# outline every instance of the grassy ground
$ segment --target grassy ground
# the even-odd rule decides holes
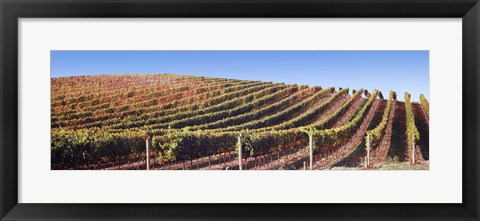
[[[392,159],[390,158],[381,163],[377,164],[374,168],[368,170],[422,170],[429,170],[429,161],[425,161],[419,162],[413,165],[409,162],[400,162],[399,163],[398,158]],[[363,169],[362,167],[335,167],[330,170],[356,170]],[[361,165],[364,165],[362,161]]]
[[[419,162],[413,165],[409,162],[396,162],[390,163],[386,162],[381,164],[377,169],[380,170],[429,170],[429,161],[422,161],[424,162]]]

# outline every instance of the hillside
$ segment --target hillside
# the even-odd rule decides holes
[[[240,139],[244,167],[259,169],[302,169],[308,157],[309,135],[312,135],[314,151],[314,169],[327,169],[336,166],[354,165],[359,166],[365,153],[365,137],[367,133],[372,135],[372,151],[382,151],[382,157],[373,157],[379,163],[388,157],[388,153],[400,148],[380,145],[380,140],[399,140],[395,128],[389,129],[400,120],[392,116],[399,107],[412,109],[412,105],[406,105],[402,102],[386,102],[396,100],[396,94],[391,91],[386,101],[380,92],[361,89],[340,89],[291,85],[279,83],[165,74],[150,75],[110,75],[51,78],[51,120],[52,136],[51,143],[52,169],[140,169],[145,167],[145,156],[147,142],[149,147],[149,163],[153,169],[238,169],[239,161],[235,160]],[[419,143],[428,148],[428,101],[423,97],[424,102],[420,104],[414,103],[414,110],[407,112],[408,117],[418,116],[416,120],[401,120],[409,132],[416,129],[415,123],[421,122]],[[418,146],[419,159],[428,159],[428,151]],[[408,150],[394,155],[408,155]],[[426,136],[427,140],[420,138]]]

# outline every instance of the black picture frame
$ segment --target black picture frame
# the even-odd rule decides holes
[[[108,1],[76,0],[15,0],[0,0],[1,25],[0,94],[1,111],[0,118],[0,172],[0,212],[1,220],[172,220],[283,220],[291,219],[300,220],[473,220],[479,220],[479,107],[480,35],[480,6],[477,0],[256,0],[145,0],[141,1],[129,0]],[[28,204],[18,203],[18,77],[18,18],[53,18],[69,18],[84,17],[88,18],[177,17],[212,17],[216,18],[235,17],[360,17],[383,18],[395,17],[420,18],[430,17],[434,18],[453,17],[462,18],[463,70],[462,82],[463,157],[463,204],[457,204]]]

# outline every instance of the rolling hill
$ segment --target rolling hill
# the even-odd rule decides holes
[[[323,88],[319,86],[291,85],[279,83],[167,74],[133,75],[105,75],[51,78],[51,151],[52,169],[145,169],[146,149],[148,144],[149,167],[159,169],[239,169],[238,146],[242,147],[242,165],[248,169],[304,169],[310,157],[308,149],[312,144],[312,169],[328,169],[338,167],[366,168],[374,169],[388,158],[398,157],[400,161],[410,161],[413,156],[420,161],[428,161],[428,100],[422,96],[419,103],[410,102],[410,95],[405,93],[405,102],[398,102],[396,92],[391,91],[386,99],[379,90]],[[370,164],[365,166],[367,140],[370,144]],[[416,147],[414,155],[411,151],[413,133]]]

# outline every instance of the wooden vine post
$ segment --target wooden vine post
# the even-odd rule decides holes
[[[311,134],[309,134],[309,141],[310,157],[310,170],[314,169],[313,168],[313,135]]]
[[[370,135],[371,134],[367,133],[367,141],[366,145],[367,149],[367,157],[365,163],[365,168],[367,168],[369,166],[370,162]]]
[[[149,154],[149,140],[147,137],[146,142],[146,170],[149,170],[149,165],[150,167],[149,162],[150,157]]]
[[[415,164],[415,134],[412,134],[412,164]]]
[[[239,165],[239,170],[242,170],[242,150],[241,139],[239,135],[238,137],[238,149]]]

